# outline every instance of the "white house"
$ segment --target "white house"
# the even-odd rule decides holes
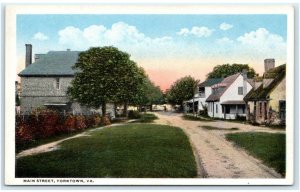
[[[246,94],[252,89],[251,80],[247,78],[246,73],[239,73],[229,76],[224,79],[219,83],[215,84],[211,87],[212,89],[212,94],[205,100],[208,104],[208,115],[211,117],[229,119],[235,119],[240,116],[246,117],[246,107],[245,103],[243,99]]]
[[[204,107],[207,107],[206,99],[210,96],[212,92],[212,88],[211,87],[216,84],[221,82],[224,79],[222,78],[210,78],[212,79],[207,79],[207,80],[199,84],[193,99],[191,99],[185,102],[186,106],[186,111],[191,112],[192,112],[193,107],[193,103],[194,101],[195,112],[200,112],[198,111],[204,110]]]

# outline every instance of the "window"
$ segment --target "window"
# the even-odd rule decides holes
[[[260,102],[259,105],[259,115],[261,119],[262,117],[262,112],[263,114],[262,109],[262,102]]]
[[[56,78],[56,89],[60,89],[60,79],[58,78]]]
[[[216,105],[216,113],[218,113],[218,105]]]
[[[280,100],[279,103],[279,108],[280,118],[281,120],[285,120],[286,116],[286,101],[282,100]]]
[[[243,87],[238,87],[238,95],[243,95]]]

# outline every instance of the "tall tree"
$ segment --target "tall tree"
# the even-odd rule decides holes
[[[141,84],[139,91],[136,92],[132,101],[131,104],[142,106],[149,105],[150,107],[150,109],[153,104],[160,104],[164,103],[164,99],[163,94],[159,86],[157,86],[146,76],[143,81],[143,84]],[[150,110],[152,110],[151,108]]]
[[[80,53],[78,60],[73,69],[76,71],[74,80],[72,81],[71,86],[68,91],[71,99],[75,100],[81,104],[91,107],[96,108],[102,107],[102,115],[106,115],[106,104],[109,102],[121,102],[119,101],[127,102],[130,98],[130,94],[138,89],[139,85],[144,77],[141,77],[138,67],[134,61],[130,60],[130,55],[111,46],[106,47],[93,47],[86,51]]]
[[[207,74],[207,78],[224,78],[231,75],[238,73],[238,72],[242,72],[244,69],[247,70],[248,73],[247,74],[248,78],[252,78],[256,76],[257,76],[257,74],[253,68],[249,67],[249,65],[247,64],[231,64],[233,65],[228,64],[225,64],[221,65],[217,65],[217,66],[213,68],[213,71]]]
[[[199,81],[190,76],[186,76],[177,80],[177,81],[173,83],[170,89],[167,93],[167,98],[169,103],[174,104],[181,105],[181,109],[183,106],[183,101],[185,101],[193,98],[194,97],[195,89]]]

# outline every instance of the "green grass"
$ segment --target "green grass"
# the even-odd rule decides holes
[[[128,124],[128,125],[105,128],[99,131],[91,132],[91,136],[87,137],[80,137],[65,141],[62,143],[59,150],[20,158],[16,162],[16,177],[64,177],[123,178],[191,178],[197,175],[195,159],[188,138],[180,128],[163,125],[147,124]]]
[[[286,139],[285,134],[273,133],[263,133],[260,132],[256,133],[235,133],[227,134],[226,137],[229,141],[233,141],[238,146],[243,148],[249,152],[253,156],[257,158],[262,160],[264,164],[274,168],[278,172],[283,175],[285,175],[286,153]]]
[[[210,126],[202,125],[204,126],[199,126],[199,127],[209,130],[226,130],[224,131],[229,130],[233,130],[231,131],[235,130],[239,130],[240,129],[235,127],[231,128],[221,128]]]
[[[191,115],[183,115],[182,118],[186,120],[197,121],[215,121],[213,119],[207,118],[203,118],[198,116],[198,117]]]
[[[133,123],[150,123],[159,118],[154,114],[150,113],[140,113],[140,118],[132,122]]]
[[[66,138],[76,135],[88,130],[92,129],[94,128],[90,128],[80,131],[68,133],[65,133],[58,135],[47,138],[35,140],[23,143],[16,145],[16,153],[18,153],[24,150],[39,146],[40,145],[46,144],[52,142]]]

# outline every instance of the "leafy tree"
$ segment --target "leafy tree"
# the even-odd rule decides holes
[[[164,99],[163,94],[159,86],[157,86],[146,76],[144,79],[142,84],[141,84],[139,89],[134,96],[133,100],[132,100],[131,104],[142,106],[149,105],[150,107],[150,109],[153,104],[160,104],[164,103]],[[152,110],[151,108],[150,110]]]
[[[228,64],[224,64],[222,65],[217,65],[217,66],[213,68],[213,71],[207,74],[207,78],[224,78],[231,75],[235,74],[239,72],[243,72],[244,69],[246,69],[248,73],[247,74],[248,78],[252,78],[256,76],[257,76],[257,74],[254,69],[248,66],[248,64],[231,64],[233,65]]]
[[[181,108],[183,105],[183,101],[185,101],[193,98],[195,93],[195,89],[197,86],[199,81],[197,80],[196,80],[190,76],[187,76],[177,80],[171,87],[167,92],[167,98],[168,102],[174,105],[175,104],[181,105]]]
[[[71,99],[76,101],[83,105],[95,108],[102,107],[102,115],[106,115],[106,104],[109,102],[128,102],[132,94],[137,91],[144,77],[140,72],[139,68],[134,61],[130,60],[130,55],[121,51],[114,47],[110,46],[106,47],[93,47],[86,51],[80,53],[78,60],[73,69],[76,71],[74,80],[72,81],[71,86],[68,91],[68,93]]]

